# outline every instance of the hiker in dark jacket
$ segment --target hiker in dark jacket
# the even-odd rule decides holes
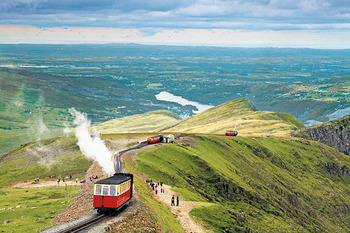
[[[171,206],[175,206],[175,205],[174,198],[175,200],[174,196],[174,194],[171,199]]]

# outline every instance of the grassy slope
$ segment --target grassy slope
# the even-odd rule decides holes
[[[87,170],[91,164],[81,153],[76,144],[76,140],[72,137],[64,137],[60,138],[52,138],[26,144],[8,153],[0,159],[0,213],[2,221],[0,223],[0,229],[6,232],[10,232],[15,229],[19,232],[36,232],[40,229],[52,225],[52,218],[75,200],[76,196],[81,188],[76,186],[60,187],[29,188],[25,189],[17,188],[5,188],[5,186],[21,182],[33,182],[35,177],[39,177],[41,181],[50,180],[49,175],[55,175],[54,182],[58,177],[69,176],[83,178]],[[11,220],[10,223],[4,224],[4,220]]]
[[[178,221],[172,212],[166,207],[154,199],[153,194],[148,185],[146,184],[142,174],[137,170],[137,166],[133,160],[129,156],[125,156],[125,167],[127,171],[134,174],[134,181],[137,192],[139,197],[143,203],[147,206],[149,211],[154,218],[158,229],[162,232],[184,232]]]
[[[54,216],[67,207],[75,200],[76,196],[81,188],[78,186],[68,186],[66,187],[63,186],[59,187],[48,187],[31,189],[5,188],[0,190],[0,213],[1,219],[0,226],[0,230],[6,232],[38,232],[39,230],[52,225],[52,220]],[[4,220],[10,220],[10,223],[4,224]]]
[[[188,132],[215,133],[224,134],[226,130],[236,128],[241,136],[258,136],[267,135],[284,136],[289,134],[299,128],[303,127],[302,123],[294,117],[288,114],[263,111],[257,111],[257,110],[248,99],[242,98],[241,99],[233,100],[209,109],[199,114],[184,120],[172,126],[162,129],[167,131]]]
[[[35,177],[40,177],[40,181],[47,180],[49,175],[56,175],[56,178],[72,174],[75,177],[82,178],[88,168],[91,164],[80,152],[73,137],[64,137],[60,138],[52,138],[33,143],[29,143],[7,154],[0,159],[0,202],[0,214],[4,220],[12,220],[7,225],[0,221],[0,230],[10,231],[16,229],[21,232],[37,231],[42,228],[50,226],[52,218],[50,217],[57,214],[72,202],[80,189],[80,187],[56,187],[29,189],[23,189],[3,188],[6,186],[20,182],[32,182]],[[130,160],[125,165],[129,171],[135,174],[135,185],[142,201],[147,205],[147,209],[154,220],[155,227],[163,232],[183,232],[182,228],[174,215],[165,207],[159,203],[152,197],[152,193],[136,170],[135,167]],[[121,138],[121,135],[113,135],[113,137]],[[20,205],[20,208],[8,209],[11,207],[15,207]]]
[[[216,232],[231,231],[244,231],[249,228],[256,232],[314,232],[318,231],[329,232],[348,232],[350,228],[350,198],[348,194],[350,190],[350,158],[323,144],[299,140],[285,140],[270,138],[258,140],[250,138],[230,138],[197,136],[193,138],[193,142],[180,145],[167,145],[152,151],[140,153],[138,157],[138,166],[140,170],[155,180],[162,180],[166,183],[175,186],[184,199],[201,201],[206,200],[215,204],[208,207],[202,207],[191,212],[193,216],[197,217]],[[216,213],[214,217],[212,210]]]
[[[29,143],[7,154],[0,159],[0,187],[4,187],[15,183],[27,181],[33,181],[35,177],[40,177],[42,180],[47,179],[51,175],[56,175],[56,177],[70,175],[82,178],[91,164],[84,155],[82,155],[73,137],[64,137],[60,138],[52,138],[33,143]]]
[[[155,132],[160,130],[160,129],[178,122],[181,118],[173,112],[164,110],[148,112],[144,114],[140,114],[127,117],[114,119],[97,125],[94,127],[102,133],[119,133],[140,132],[150,132],[154,131]]]

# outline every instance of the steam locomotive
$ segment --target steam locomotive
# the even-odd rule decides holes
[[[128,173],[117,173],[112,176],[106,179],[100,180],[95,183],[94,188],[93,206],[97,211],[98,213],[102,213],[107,212],[113,210],[117,210],[129,204],[131,199],[133,195],[133,175]]]

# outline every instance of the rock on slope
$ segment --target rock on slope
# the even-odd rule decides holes
[[[350,115],[331,121],[321,124],[308,127],[304,129],[296,135],[309,139],[321,142],[327,145],[337,148],[341,152],[347,155],[350,155]]]

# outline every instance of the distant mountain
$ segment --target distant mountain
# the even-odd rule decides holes
[[[139,114],[126,117],[122,118],[119,118],[107,121],[94,126],[93,128],[95,128],[102,133],[106,134],[111,133],[119,133],[142,132],[156,132],[169,125],[175,124],[177,122],[181,119],[178,115],[170,111],[164,110],[160,110],[158,111],[154,111],[148,112],[144,114]]]
[[[281,136],[285,136],[305,126],[296,118],[289,114],[264,111],[258,111],[256,107],[246,98],[241,98],[230,101],[209,109],[201,113],[183,120],[173,125],[163,129],[163,130],[176,132],[207,133],[213,133],[224,134],[228,130],[237,130],[241,136],[264,136],[268,135]]]
[[[237,130],[241,136],[264,136],[268,135],[281,136],[285,136],[305,126],[299,120],[289,114],[264,111],[259,111],[247,98],[242,98],[227,102],[207,110],[194,116],[181,120],[181,118],[173,112],[164,110],[150,112],[112,120],[93,126],[102,133],[148,132],[157,132],[161,131],[195,133],[212,133],[223,134],[228,130]]]
[[[341,152],[345,154],[350,155],[350,115],[334,120],[320,124],[315,125],[307,127],[296,133],[296,136],[313,140],[318,141],[330,146],[337,148]]]

